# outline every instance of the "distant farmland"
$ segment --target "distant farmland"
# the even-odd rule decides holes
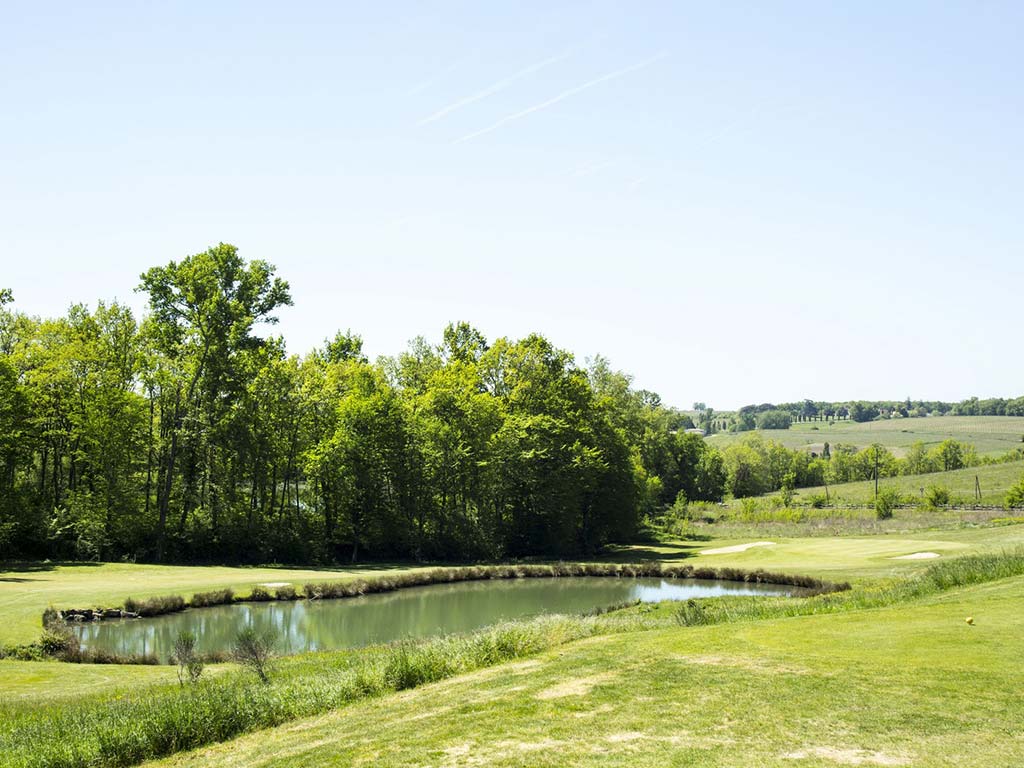
[[[1021,446],[1024,435],[1024,417],[976,416],[942,416],[938,417],[894,419],[859,423],[843,420],[830,425],[828,421],[794,423],[789,430],[757,430],[756,434],[781,443],[789,448],[821,449],[822,443],[855,445],[859,449],[878,442],[902,457],[912,444],[919,441],[931,446],[950,438],[973,444],[980,455],[998,455]],[[710,436],[708,440],[711,445],[722,447],[732,444],[755,432],[721,433]]]

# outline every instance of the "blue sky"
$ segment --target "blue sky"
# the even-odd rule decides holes
[[[142,309],[144,298],[133,293],[140,271],[224,241],[275,264],[294,289],[295,306],[282,312],[279,328],[293,352],[304,352],[340,328],[360,332],[371,355],[398,353],[417,334],[436,340],[447,321],[469,320],[491,338],[540,331],[581,359],[599,353],[677,406],[701,400],[720,409],[769,400],[910,397],[954,399],[1024,393],[1022,212],[1024,208],[1024,5],[1017,3],[728,3],[538,2],[50,4],[4,2],[0,47],[0,285],[13,288],[18,309],[45,316],[62,313],[71,302],[118,298]]]

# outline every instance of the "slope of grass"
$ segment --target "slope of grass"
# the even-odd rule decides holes
[[[862,448],[879,442],[901,457],[914,442],[921,441],[930,447],[950,438],[976,445],[979,455],[998,455],[1021,446],[1024,435],[1024,417],[962,416],[934,417],[884,420],[861,423],[849,421],[796,423],[788,430],[760,430],[760,434],[791,448],[819,446],[826,441],[833,445],[840,443]],[[745,433],[720,433],[707,438],[711,444],[721,447],[740,441]]]
[[[921,500],[922,490],[934,486],[942,486],[948,489],[954,498],[970,503],[975,502],[975,478],[977,477],[982,492],[981,505],[1003,505],[1008,489],[1024,477],[1024,460],[1010,463],[976,467],[944,472],[883,478],[879,482],[879,487],[894,487],[910,501]],[[850,504],[870,504],[874,497],[874,480],[831,485],[828,492],[834,502]],[[824,487],[798,489],[794,494],[795,503],[806,503],[812,496],[825,494]]]
[[[696,627],[674,627],[623,635],[594,637],[541,653],[535,657],[362,703],[153,764],[161,766],[382,766],[611,766],[833,766],[839,765],[1004,766],[1024,763],[1024,739],[1019,725],[1024,719],[1024,667],[1014,661],[1024,652],[1024,613],[1019,609],[1024,578],[1016,577],[934,595],[912,604],[833,615],[807,616]]]

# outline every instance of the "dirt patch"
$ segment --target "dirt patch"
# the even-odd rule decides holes
[[[701,550],[700,554],[705,555],[725,554],[745,552],[749,549],[753,548],[769,546],[774,546],[774,542],[760,541],[717,548],[705,550]]]
[[[832,747],[816,747],[781,755],[785,759],[805,760],[810,759],[824,759],[843,765],[861,765],[902,766],[910,763],[910,758],[891,754],[860,749],[843,749]]]
[[[574,696],[585,696],[596,686],[609,680],[615,676],[607,673],[594,676],[567,681],[543,690],[536,695],[536,699],[548,700]]]
[[[918,552],[910,554],[891,558],[889,559],[904,560],[918,560],[939,558],[941,554],[933,552]]]

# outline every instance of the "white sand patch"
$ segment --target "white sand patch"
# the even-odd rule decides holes
[[[290,582],[268,582],[259,584],[259,586],[270,588],[278,588],[292,585]]]
[[[761,541],[730,546],[705,550],[701,551],[700,554],[707,555],[724,554],[744,552],[752,548],[770,546],[774,546],[774,542]]]
[[[889,559],[906,560],[918,560],[939,558],[941,554],[933,552],[919,552],[895,557]]]
[[[859,749],[842,749],[830,747],[816,747],[782,755],[784,759],[804,760],[809,759],[822,759],[845,765],[867,765],[898,766],[910,764],[910,759],[905,757]]]

